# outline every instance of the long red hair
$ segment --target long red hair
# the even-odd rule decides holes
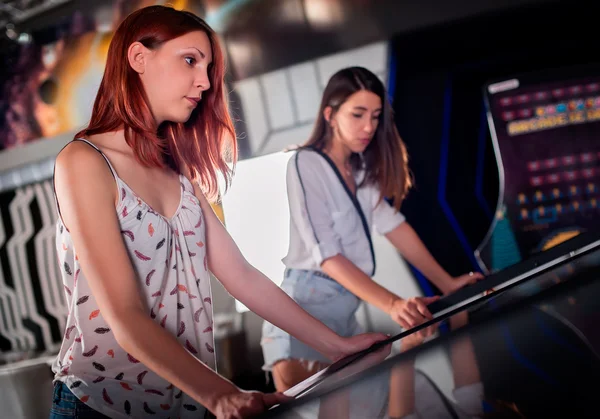
[[[205,193],[211,198],[217,197],[219,191],[218,178],[219,172],[224,176],[225,186],[229,184],[234,169],[227,164],[237,160],[236,138],[233,124],[228,111],[224,77],[225,68],[224,59],[216,34],[203,20],[192,13],[163,6],[149,6],[133,12],[119,25],[109,47],[105,71],[95,101],[89,125],[76,134],[76,138],[109,132],[124,128],[125,138],[140,163],[149,167],[170,167],[179,172],[188,171],[192,181],[198,181]],[[213,61],[207,72],[212,86],[203,95],[202,100],[185,123],[164,122],[159,128],[153,118],[148,100],[139,76],[128,64],[127,51],[132,42],[139,42],[149,49],[155,49],[165,42],[194,31],[203,31],[208,36],[212,49]]]

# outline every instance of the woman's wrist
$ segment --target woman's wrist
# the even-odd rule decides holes
[[[389,302],[387,303],[387,307],[384,311],[389,315],[391,315],[394,308],[399,302],[403,301],[404,300],[400,297],[392,294],[389,299]]]
[[[436,281],[432,281],[442,293],[442,294],[446,294],[453,289],[452,288],[454,278],[450,275],[448,273],[444,272],[442,275],[438,276],[437,280]]]
[[[331,360],[334,360],[343,352],[345,340],[346,339],[340,336],[331,330],[330,336],[325,340],[320,340],[321,346],[318,351],[320,352]]]
[[[220,406],[226,398],[241,391],[236,386],[224,379],[222,379],[223,383],[221,383],[214,388],[210,395],[200,395],[195,399],[200,403],[207,409],[211,412],[216,415],[220,408]]]

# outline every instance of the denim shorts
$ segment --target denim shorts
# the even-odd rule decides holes
[[[360,304],[361,300],[337,282],[323,273],[318,271],[291,269],[286,269],[281,287],[294,301],[310,314],[322,322],[340,336],[348,337],[362,333],[363,331],[356,318],[356,312]],[[332,362],[313,348],[306,345],[282,330],[267,322],[263,323],[261,344],[264,358],[263,370],[271,371],[274,364],[278,361],[288,359],[294,359],[310,361],[316,361],[328,364]]]
[[[67,385],[59,381],[55,381],[54,384],[53,401],[50,413],[49,419],[64,419],[68,418],[77,419],[108,419],[108,417],[96,411],[78,399],[69,389]]]

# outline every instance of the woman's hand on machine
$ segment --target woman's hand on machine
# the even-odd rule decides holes
[[[227,393],[217,398],[213,412],[218,419],[240,419],[257,415],[267,410],[274,405],[281,404],[294,399],[281,393],[264,393],[253,391],[239,390]]]
[[[432,319],[432,315],[428,309],[427,305],[439,299],[439,296],[435,296],[431,297],[414,297],[406,299],[398,298],[393,301],[388,312],[388,313],[393,320],[405,329],[409,329],[418,325],[428,320]]]
[[[448,295],[462,288],[467,285],[473,284],[485,278],[481,273],[477,272],[468,272],[470,273],[453,278],[446,283],[444,287],[440,290],[444,295]]]
[[[328,353],[324,354],[325,355],[334,362],[348,356],[366,349],[378,342],[387,339],[389,336],[382,333],[365,333],[350,337],[340,337],[340,342],[333,350]]]

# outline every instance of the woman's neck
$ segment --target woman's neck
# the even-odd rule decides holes
[[[325,148],[325,151],[335,163],[343,167],[348,167],[350,164],[350,158],[352,154],[352,151],[346,147],[339,141],[332,140]]]
[[[350,160],[351,154],[352,156],[352,151],[346,147],[339,141],[331,141],[325,149],[326,154],[330,157],[339,170],[347,180],[353,177],[353,172]]]

